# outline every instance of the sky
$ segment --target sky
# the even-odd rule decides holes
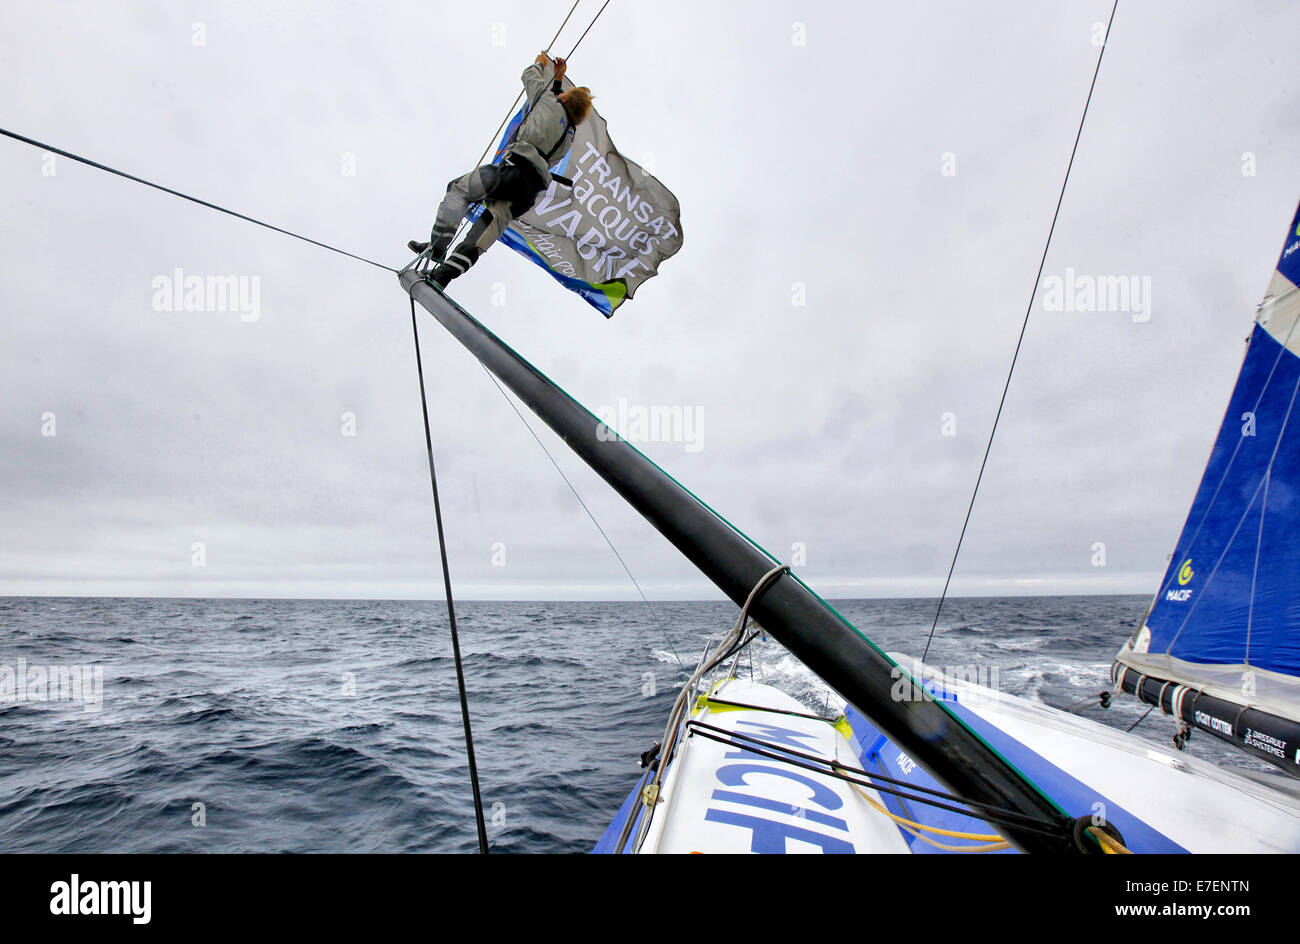
[[[612,0],[570,62],[569,77],[592,88],[616,146],[654,172],[681,202],[684,247],[609,321],[501,245],[451,288],[457,300],[588,407],[628,416],[656,407],[692,421],[637,445],[829,598],[937,595],[954,551],[1030,295],[1110,10],[1108,2],[738,2],[636,4]],[[17,142],[0,138],[0,352],[0,595],[440,598],[442,593],[408,304],[392,274]],[[1296,3],[1120,2],[1008,396],[953,580],[952,594],[1153,593],[1186,516],[1299,192],[1300,125],[1292,51],[1300,20]],[[570,3],[9,2],[0,7],[0,126],[395,267],[407,263],[406,240],[425,237],[447,181],[470,169],[518,92],[518,75],[557,29]],[[636,599],[637,590],[567,484],[478,363],[426,316],[420,338],[453,582],[460,599]],[[527,410],[522,411],[652,600],[721,596]],[[232,278],[246,293],[211,311],[169,311],[167,285],[177,274]],[[601,4],[584,0],[552,50],[566,54]]]

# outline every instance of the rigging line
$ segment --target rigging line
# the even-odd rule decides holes
[[[644,842],[654,814],[654,801],[651,794],[657,796],[667,764],[675,757],[680,733],[689,720],[687,705],[691,695],[698,691],[698,684],[701,680],[729,657],[731,649],[709,661],[702,657],[700,664],[680,689],[672,708],[660,742],[663,761],[658,766],[645,798],[647,809],[634,841],[633,850],[640,850]],[[750,609],[754,602],[774,582],[789,571],[788,565],[778,564],[763,575],[749,593],[734,625],[719,644],[719,651],[729,641],[740,638],[744,633]],[[621,838],[617,852],[621,853],[625,840]],[[711,691],[716,691],[719,686],[715,685]]]
[[[1207,587],[1216,575],[1221,565],[1228,555],[1237,536],[1250,514],[1251,509],[1262,490],[1266,504],[1271,472],[1281,445],[1300,390],[1300,377],[1298,377],[1280,427],[1275,445],[1265,468],[1263,477],[1253,492],[1237,524],[1202,586]],[[1188,624],[1191,615],[1204,597],[1203,593],[1194,596],[1192,604],[1188,609],[1178,629],[1165,652],[1170,654],[1174,645]],[[1254,591],[1254,580],[1252,576],[1251,603],[1251,611],[1253,615]],[[1264,507],[1261,505],[1261,541],[1262,534]],[[1258,567],[1259,545],[1257,543],[1255,563]],[[1246,664],[1248,665],[1249,637],[1247,639]]]
[[[703,707],[711,707],[715,705],[721,705],[730,708],[738,708],[767,713],[802,718],[832,724],[834,720],[812,714],[785,709],[772,708],[704,695]],[[696,708],[702,707],[697,700]]]
[[[475,166],[481,165],[502,131],[514,113],[525,93],[520,91],[496,130],[491,137]],[[568,13],[557,30],[551,41],[543,51],[548,52],[555,43],[582,0],[575,0]]]
[[[572,48],[567,58],[571,57],[591,29],[609,4],[610,0],[605,0],[604,4],[590,22],[587,27]]]
[[[618,435],[617,431],[610,428],[611,433],[702,507],[774,564],[780,563],[777,557],[738,527],[640,449],[633,443]],[[543,372],[494,334],[493,337],[515,357],[556,387],[575,407],[587,413],[595,423],[603,423],[603,421]],[[835,610],[792,571],[788,571],[793,579],[830,610],[848,627],[856,633],[861,634],[849,621]],[[461,313],[472,319],[472,315],[460,309]],[[868,639],[869,645],[876,646]]]
[[[513,362],[513,366],[527,371],[529,377],[543,385],[550,394],[565,397],[573,410],[586,414],[594,424],[602,422],[592,412],[525,358],[511,348],[484,325],[447,296],[439,296],[445,298],[450,311],[464,322],[459,326],[478,335],[478,340],[495,347],[494,352],[480,352],[483,360],[489,359],[488,354],[494,353]],[[775,557],[671,475],[627,440],[616,436],[628,451],[637,455],[640,461],[648,464],[693,499],[722,525],[728,528],[757,551],[775,562]],[[760,586],[765,585],[770,576],[783,572],[790,574],[791,578],[837,621],[891,666],[898,668],[898,664],[832,606],[821,598],[783,564],[780,564],[760,581]],[[941,700],[932,703],[938,711],[942,711],[955,730],[962,731],[973,738],[979,737]],[[412,294],[420,287],[420,282],[408,275],[403,277],[402,282]],[[1050,808],[1064,815],[1064,811],[1048,797],[1040,792]],[[512,364],[504,364],[494,369],[504,379],[506,369]],[[433,289],[426,289],[423,298],[433,298]],[[738,635],[739,624],[727,638]],[[433,316],[433,307],[426,299],[425,303]],[[711,670],[711,665],[696,672]],[[471,338],[465,341],[471,346]],[[672,731],[671,725],[665,730]]]
[[[1128,733],[1132,731],[1153,711],[1155,706],[1153,704],[1141,717],[1126,729],[1125,733]]]
[[[742,655],[748,655],[751,659],[751,678],[752,676],[752,650],[746,650],[742,647],[735,651],[735,655],[730,668],[727,674],[729,678],[738,678],[737,672],[740,659]],[[749,638],[747,642],[752,640],[758,634],[754,633]]]
[[[485,366],[481,365],[489,377],[559,473],[566,484],[613,552],[637,590],[652,618],[663,634],[682,672],[687,671],[665,627],[621,554],[553,456],[501,385]]]
[[[752,641],[761,634],[756,630],[751,630],[748,634],[742,641],[738,640],[729,647],[722,655],[718,657],[714,664],[710,666],[711,669],[719,665],[734,654],[738,658],[741,651],[745,649]],[[747,625],[750,621],[746,620]]]
[[[1013,356],[972,494],[922,657],[922,663],[926,658],[949,587],[987,463],[1000,418],[1006,401],[1011,381],[1026,332],[1035,299],[1079,144],[1118,4],[1118,0],[1114,0],[1103,41],[1078,127],[1046,241],[1043,250]]]
[[[1102,701],[1104,696],[1111,694],[1107,691],[1078,702],[1062,710],[1068,713],[1073,713],[1082,708]]]
[[[610,429],[611,433],[656,470],[712,515],[722,524],[775,564],[780,564],[778,558],[704,500],[632,443]],[[587,413],[595,423],[604,423],[597,416],[538,368],[499,338],[492,334],[493,338],[508,350],[510,354],[557,388],[560,393],[573,403],[575,407]],[[817,600],[828,608],[847,627],[887,658],[885,653],[832,607],[787,567],[786,572]],[[457,306],[461,313],[481,325],[472,315]]]
[[[1102,847],[1105,854],[1133,854],[1131,850],[1126,847],[1112,836],[1095,826],[1089,826],[1084,831],[1089,835]]]
[[[1188,551],[1193,547],[1207,522],[1246,438],[1237,436],[1237,442],[1193,535],[1184,547]],[[1292,322],[1286,336],[1283,340],[1267,377],[1251,409],[1251,413],[1256,413],[1268,392],[1276,371],[1291,342],[1292,335],[1300,322],[1298,318]],[[1156,592],[1151,605],[1143,619],[1143,624],[1160,597],[1168,591],[1178,573],[1178,568],[1172,566]],[[1243,357],[1243,365],[1250,352],[1250,339],[1248,339],[1246,351]]]
[[[1060,836],[1060,831],[1047,821],[1029,818],[1024,822],[1007,818],[1011,814],[1021,815],[1017,811],[992,809],[976,813],[964,808],[922,796],[905,793],[901,790],[858,779],[858,773],[844,773],[843,768],[827,769],[781,753],[776,753],[751,744],[742,743],[698,727],[696,723],[692,722],[687,737],[699,736],[798,768],[873,789],[879,793],[891,795],[925,805],[971,817],[990,824],[1048,836]],[[965,798],[953,797],[954,802],[966,803]]]
[[[721,735],[725,734],[741,742],[735,745],[747,749],[750,743],[819,766],[811,768],[834,776],[836,772],[864,778],[874,782],[867,785],[875,786],[875,780],[947,801],[967,804],[970,808],[966,814],[977,816],[987,813],[1042,826],[1046,822],[1037,817],[985,803],[970,800],[942,791],[924,787],[912,782],[870,772],[864,769],[844,764],[834,758],[824,758],[734,730],[730,730],[693,719],[686,724],[701,733],[706,730]]]
[[[492,135],[475,165],[476,168],[482,165],[484,160],[515,111],[524,95],[524,91],[520,91],[496,130]],[[555,43],[582,0],[574,0],[572,6],[551,40],[543,51],[548,52]],[[462,219],[453,236],[452,245],[457,245],[467,221]]]
[[[43,150],[118,176],[254,224],[391,272],[397,271],[391,267],[367,258],[210,202],[159,184],[56,147],[51,146],[12,131],[0,127],[0,134]]]
[[[566,16],[557,30],[552,39],[545,49],[547,52],[556,43],[564,28],[579,5],[582,0],[575,0]]]
[[[1265,472],[1263,494],[1261,502],[1260,517],[1251,583],[1250,602],[1247,621],[1243,663],[1249,670],[1250,664],[1251,640],[1253,629],[1253,617],[1256,597],[1258,572],[1271,479],[1271,461],[1270,468]]]
[[[946,851],[979,853],[1011,848],[1010,844],[1002,836],[994,834],[977,834],[952,830],[926,825],[891,812],[884,806],[871,799],[864,789],[855,783],[850,785],[868,805],[896,823],[901,829],[935,847]],[[989,845],[954,845],[941,843],[928,837],[923,833],[977,841],[989,841]],[[899,800],[900,807],[904,804]]]
[[[466,743],[466,754],[474,801],[479,850],[483,854],[489,854],[482,800],[474,751],[466,686],[456,624],[446,545],[437,486],[428,410],[413,296],[411,302],[411,315],[429,467],[441,561],[460,704]]]

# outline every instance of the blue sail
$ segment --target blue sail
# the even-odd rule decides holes
[[[1300,512],[1300,332],[1296,329],[1300,307],[1300,211],[1298,207],[1250,338],[1240,373],[1189,514],[1153,603],[1139,631],[1119,652],[1116,679],[1128,690],[1141,689],[1143,677],[1163,681],[1152,699],[1178,714],[1219,725],[1216,733],[1240,743],[1245,736],[1242,710],[1259,712],[1300,722]],[[1269,754],[1294,764],[1297,745],[1291,735],[1262,738]],[[1202,696],[1233,705],[1224,718],[1197,718],[1194,701]]]

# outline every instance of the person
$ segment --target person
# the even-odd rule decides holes
[[[551,59],[544,52],[520,75],[530,106],[498,164],[482,166],[451,182],[438,210],[429,243],[410,241],[407,246],[418,254],[430,249],[431,258],[439,263],[428,278],[440,288],[467,271],[516,218],[527,212],[551,183],[550,167],[561,161],[571,148],[576,128],[587,118],[591,109],[591,93],[587,87],[561,88],[567,65],[563,59]],[[482,213],[455,250],[448,252],[457,227],[473,203],[482,203]]]

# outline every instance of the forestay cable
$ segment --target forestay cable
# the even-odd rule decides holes
[[[1005,404],[1011,381],[1026,332],[1028,323],[1041,278],[1077,150],[1118,4],[1118,0],[1114,1],[1079,124],[1047,238],[1043,249],[1035,279],[1001,397],[962,527],[922,656],[922,662],[926,659],[949,587],[978,492],[987,464],[993,441]]]

